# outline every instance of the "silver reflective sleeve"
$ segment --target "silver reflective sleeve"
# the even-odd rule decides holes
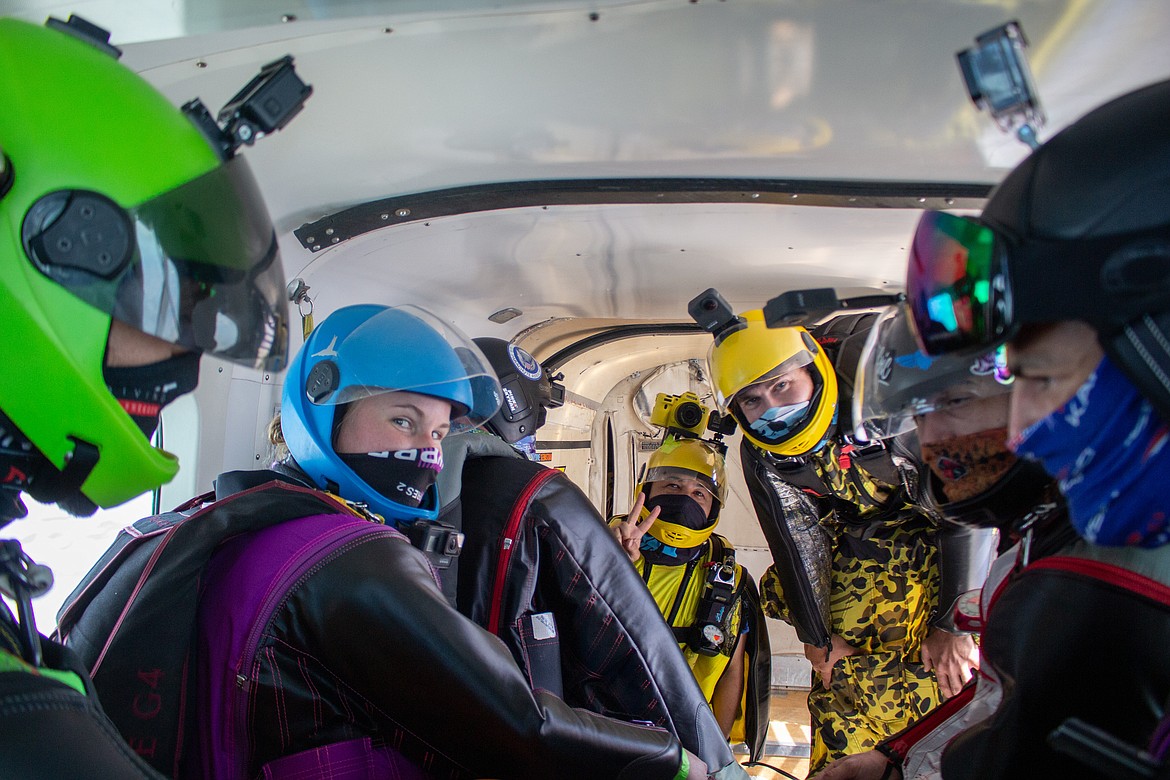
[[[794,627],[801,642],[827,648],[831,641],[829,604],[833,543],[832,537],[821,525],[816,502],[798,487],[786,481],[772,468],[760,451],[750,445],[741,447],[741,456],[745,478],[759,522],[772,554],[775,572],[782,588],[789,621]]]
[[[965,593],[982,588],[995,557],[1000,534],[996,528],[976,528],[943,521],[937,533],[940,579],[937,607],[931,625],[952,633],[969,633],[956,628],[954,616],[956,603]]]

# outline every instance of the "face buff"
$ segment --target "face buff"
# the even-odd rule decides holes
[[[531,461],[539,461],[539,455],[536,450],[536,439],[534,434],[522,438],[515,442],[512,446],[521,452]]]
[[[750,424],[751,429],[768,441],[777,441],[789,435],[794,427],[804,418],[806,411],[810,405],[809,400],[805,402],[770,408]]]
[[[160,414],[163,408],[178,397],[194,390],[197,386],[200,354],[196,352],[187,352],[163,361],[143,366],[125,367],[105,367],[103,373],[105,382],[111,393],[139,427],[148,440],[152,439],[157,428]]]
[[[928,444],[924,442],[920,446],[923,460],[941,483],[944,494],[949,502],[958,502],[970,499],[988,490],[1017,462],[1017,457],[1006,448],[1007,428],[999,428],[951,438]]]
[[[437,477],[443,466],[442,451],[438,448],[425,448],[352,454],[338,453],[338,457],[359,477],[381,495],[397,503],[413,508],[421,506],[429,488],[435,484]]]
[[[701,531],[713,526],[703,509],[695,500],[686,495],[672,494],[660,494],[646,501],[642,513],[647,514],[656,507],[662,507],[656,524],[676,525],[691,531]],[[688,562],[698,555],[707,536],[696,545],[683,547],[666,544],[647,533],[642,539],[640,550],[650,562],[656,564],[675,565]]]
[[[1170,449],[1166,447],[1170,432],[1150,404],[1107,356],[1066,404],[1021,433],[1010,445],[1019,456],[1038,459],[1057,480],[1067,500],[1073,526],[1087,541],[1106,546],[1158,547],[1170,540],[1170,526],[1167,522],[1163,482],[1170,471]]]

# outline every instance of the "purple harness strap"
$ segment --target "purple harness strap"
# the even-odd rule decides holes
[[[230,540],[217,551],[205,570],[205,584],[199,607],[198,698],[197,702],[200,776],[223,778],[247,778],[251,749],[246,728],[256,649],[274,615],[312,569],[329,556],[373,536],[402,536],[394,529],[345,515],[327,514],[294,519]],[[416,767],[396,752],[369,739],[357,739],[334,745],[317,747],[271,761],[271,771],[282,777],[308,778],[423,777]]]
[[[368,736],[348,741],[311,749],[275,760],[265,765],[262,770],[262,776],[267,780],[314,780],[318,778],[329,778],[333,780],[423,780],[428,776],[418,768],[395,751],[383,745],[377,745]]]

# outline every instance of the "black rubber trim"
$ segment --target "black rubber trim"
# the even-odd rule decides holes
[[[562,450],[591,449],[592,445],[592,441],[583,440],[547,441],[538,439],[535,443],[536,450]]]
[[[842,180],[710,178],[638,178],[634,179],[585,179],[507,182],[465,186],[391,197],[353,206],[296,228],[294,234],[305,248],[314,252],[386,226],[422,221],[445,216],[520,207],[577,205],[716,203],[783,204],[859,208],[980,209],[992,188],[992,184],[936,182],[865,182]]]
[[[581,339],[563,348],[540,363],[551,372],[555,372],[571,359],[597,346],[624,339],[652,335],[673,335],[699,333],[704,333],[703,329],[695,323],[647,323],[617,326]]]

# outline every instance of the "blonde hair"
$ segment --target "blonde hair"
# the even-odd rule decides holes
[[[269,462],[273,464],[283,462],[290,459],[291,455],[283,434],[281,427],[281,415],[279,411],[267,425],[267,434],[270,447],[269,452]]]

